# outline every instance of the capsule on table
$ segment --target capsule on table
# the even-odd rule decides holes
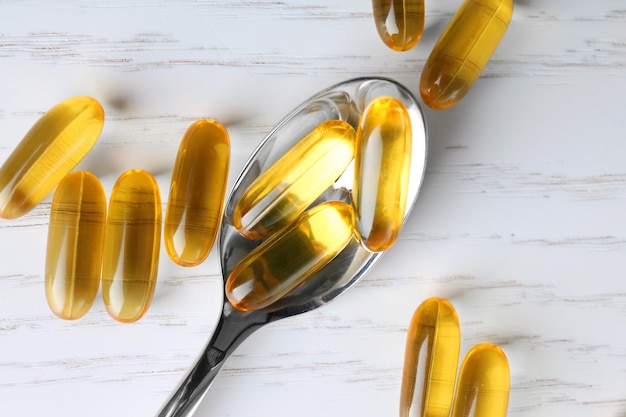
[[[510,373],[508,361],[506,355],[498,346],[491,344],[479,344],[471,349],[464,358],[459,375],[451,417],[505,417],[507,413],[510,385]]]
[[[63,319],[72,320],[80,318],[87,313],[93,304],[100,283],[106,214],[106,198],[104,190],[98,178],[87,172],[74,172],[65,177],[60,183],[55,192],[52,201],[48,234],[45,274],[45,284],[47,302],[54,314]]]
[[[337,201],[323,203],[306,211],[291,225],[273,235],[249,254],[233,269],[226,282],[226,295],[235,308],[245,311],[261,309],[269,306],[287,294],[331,261],[349,242],[352,236],[352,208],[348,204]]]
[[[513,11],[513,0],[466,0],[462,5],[448,25],[434,47],[424,67],[420,81],[420,93],[423,100],[430,107],[436,109],[443,109],[451,107],[462,99],[466,95],[480,75],[490,59],[504,35],[511,19]]]
[[[129,170],[120,176],[113,188],[110,198],[106,227],[102,274],[102,293],[105,305],[110,315],[119,322],[132,322],[141,318],[147,310],[153,297],[157,279],[161,231],[161,201],[158,186],[152,175],[143,170]]]
[[[361,117],[357,131],[355,158],[355,180],[353,190],[353,199],[355,211],[356,234],[366,248],[375,252],[386,250],[395,243],[403,221],[407,202],[411,157],[412,134],[410,116],[405,106],[395,98],[384,97],[372,101],[366,108]]]
[[[310,132],[256,179],[237,202],[233,214],[233,224],[243,236],[252,239],[264,238],[289,224],[302,213],[329,187],[338,179],[354,158],[355,129],[345,121],[331,120],[320,124]]]
[[[228,131],[220,124],[212,120],[199,120],[191,125],[186,132],[180,144],[173,170],[165,219],[164,236],[165,246],[170,259],[181,266],[192,266],[200,264],[207,256],[214,243],[219,227],[223,211],[224,200],[227,184],[230,155],[230,147]]]
[[[7,219],[17,218],[27,213],[39,203],[84,157],[96,142],[103,128],[104,114],[102,107],[96,100],[90,97],[79,96],[66,99],[56,105],[42,116],[33,126],[0,168],[0,217]]]
[[[372,0],[374,20],[379,36],[388,47],[397,51],[406,51],[414,47],[418,42],[423,32],[424,24],[424,10],[425,8],[423,0]]]
[[[460,326],[455,309],[448,301],[438,298],[429,298],[420,305],[412,317],[408,331],[401,390],[400,411],[400,417],[418,416],[429,417],[448,417],[451,411],[460,347]]]

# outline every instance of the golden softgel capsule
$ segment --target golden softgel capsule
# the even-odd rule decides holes
[[[467,354],[462,363],[456,390],[453,408],[452,417],[505,417],[507,413],[510,385],[510,372],[507,358],[503,351],[498,346],[491,344],[480,344],[473,347]]]
[[[504,35],[511,19],[513,11],[513,0],[466,0],[450,22],[431,52],[421,75],[420,86],[421,97],[428,106],[435,109],[443,109],[451,107],[464,97],[478,78],[490,59]]]
[[[354,157],[355,131],[347,122],[331,120],[318,125],[255,180],[238,201],[233,211],[233,223],[240,233],[251,240],[266,237],[289,224],[312,204],[343,173]]]
[[[65,177],[58,186],[53,197],[51,208],[45,269],[45,285],[47,301],[54,314],[61,318],[71,320],[82,317],[91,308],[99,287],[102,261],[106,215],[106,198],[104,190],[98,178],[87,172],[74,172]]]
[[[0,217],[10,219],[22,216],[38,204],[84,157],[96,142],[103,128],[104,120],[104,113],[100,104],[93,98],[80,96],[66,99],[55,106],[43,115],[33,126],[0,168]]]
[[[374,19],[377,30],[380,37],[387,46],[396,51],[405,51],[414,47],[418,42],[423,32],[424,24],[424,10],[425,8],[423,0],[373,0],[372,2]]]
[[[460,326],[455,309],[448,301],[438,298],[430,298],[423,302],[414,313],[409,326],[406,345],[400,404],[400,417],[449,417],[452,404],[460,347]]]
[[[161,201],[158,186],[152,175],[143,170],[130,170],[121,175],[115,184],[110,197],[105,236],[102,276],[102,292],[105,306],[112,317],[120,322],[132,322],[141,318],[147,310],[151,302],[156,285],[159,257],[161,230]]]
[[[260,309],[268,306],[280,299],[332,260],[348,243],[352,236],[352,208],[343,202],[333,201],[320,204],[306,211],[291,225],[273,235],[244,258],[234,269],[229,276],[226,283],[226,295],[235,308],[246,311]]]
[[[353,189],[353,195],[357,236],[366,248],[375,252],[386,250],[395,243],[402,224],[406,208],[409,182],[412,135],[410,117],[406,108],[400,101],[390,97],[383,97],[372,101],[366,108],[358,124],[355,157],[355,181]]]
[[[165,247],[170,258],[176,263],[183,266],[192,266],[200,264],[207,256],[214,243],[220,224],[227,184],[230,155],[230,147],[229,136],[225,128],[214,120],[199,120],[191,125],[186,132],[180,144],[173,170],[165,219],[164,234]]]

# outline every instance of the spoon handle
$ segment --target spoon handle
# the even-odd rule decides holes
[[[193,367],[185,377],[156,417],[187,417],[193,415],[202,398],[204,397],[213,381],[228,358],[236,348],[242,342],[251,334],[267,322],[267,313],[260,311],[244,313],[234,309],[226,302],[224,309],[212,337]]]

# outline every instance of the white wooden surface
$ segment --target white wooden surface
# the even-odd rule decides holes
[[[357,416],[376,417],[397,415],[406,328],[414,310],[427,296],[445,296],[456,306],[462,322],[463,355],[473,344],[484,341],[501,344],[509,357],[512,375],[509,417],[571,416],[626,417],[626,91],[626,3],[622,0],[519,0],[507,35],[474,90],[454,109],[426,112],[430,130],[430,152],[423,191],[399,242],[357,287],[324,308],[268,326],[252,336],[229,361],[197,412],[199,416]],[[68,95],[88,94],[102,100],[108,118],[101,140],[79,167],[98,174],[108,191],[123,169],[146,168],[156,175],[166,199],[175,151],[186,127],[197,118],[214,117],[229,127],[232,143],[231,183],[253,148],[283,115],[317,90],[355,76],[384,75],[400,81],[417,94],[420,69],[441,31],[461,2],[457,0],[428,1],[426,27],[422,41],[409,53],[392,52],[377,37],[368,0],[204,1],[64,1],[23,0],[0,2],[0,160],[4,160],[40,114]],[[216,250],[203,265],[188,270],[175,266],[162,251],[158,288],[150,311],[138,324],[118,324],[107,316],[99,296],[90,314],[73,323],[54,318],[45,301],[43,277],[49,200],[21,219],[0,222],[0,411],[5,416],[153,416],[200,351],[217,321],[222,289]]]

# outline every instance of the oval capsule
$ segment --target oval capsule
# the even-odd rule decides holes
[[[199,120],[191,125],[186,132],[180,144],[173,170],[165,219],[164,234],[165,247],[170,259],[181,266],[192,266],[200,264],[207,256],[215,241],[222,215],[227,182],[230,157],[230,144],[228,132],[220,123],[212,120]]]
[[[474,346],[467,354],[462,362],[451,417],[505,417],[507,413],[510,385],[510,371],[508,361],[504,352],[496,345],[486,343]]]
[[[420,93],[423,100],[430,107],[436,109],[444,109],[453,106],[465,96],[479,77],[506,32],[513,13],[513,0],[466,0],[450,22],[435,45],[423,69],[420,81]]]
[[[129,170],[120,176],[113,188],[110,198],[106,227],[102,274],[102,294],[107,311],[115,319],[122,322],[132,322],[141,318],[147,310],[153,297],[157,279],[161,231],[161,200],[158,186],[152,175],[143,170]]]
[[[236,308],[244,311],[255,310],[267,307],[284,296],[332,260],[352,239],[352,208],[348,204],[337,201],[323,203],[306,211],[291,225],[273,235],[251,252],[233,269],[226,282],[226,294],[231,304]]]
[[[414,47],[418,42],[422,35],[424,27],[424,10],[425,8],[423,0],[372,0],[374,20],[378,33],[383,42],[390,48],[397,51],[406,51]]]
[[[87,313],[92,306],[100,284],[106,213],[106,198],[104,190],[98,178],[87,172],[74,172],[65,177],[60,183],[54,194],[51,206],[45,269],[45,285],[47,302],[53,313],[63,319],[72,320],[80,318]]]
[[[104,120],[104,112],[99,102],[90,97],[79,96],[66,99],[56,105],[42,116],[32,127],[0,168],[0,217],[7,219],[17,218],[27,213],[33,208],[81,161],[96,142],[103,128]]]
[[[410,116],[405,106],[395,98],[383,97],[374,100],[366,107],[359,122],[355,155],[355,180],[353,190],[353,200],[355,211],[355,231],[364,246],[371,251],[378,252],[388,249],[395,243],[402,224],[406,208],[408,191],[411,157],[412,134]]]
[[[256,179],[237,202],[233,214],[233,224],[242,235],[253,240],[266,237],[292,222],[302,213],[328,188],[338,179],[354,158],[355,129],[345,121],[331,120],[318,125]]]
[[[415,312],[410,323],[407,336],[401,392],[400,407],[400,417],[414,416],[445,417],[449,416],[452,404],[461,341],[459,320],[454,307],[446,300],[438,298],[429,298],[421,304]]]

